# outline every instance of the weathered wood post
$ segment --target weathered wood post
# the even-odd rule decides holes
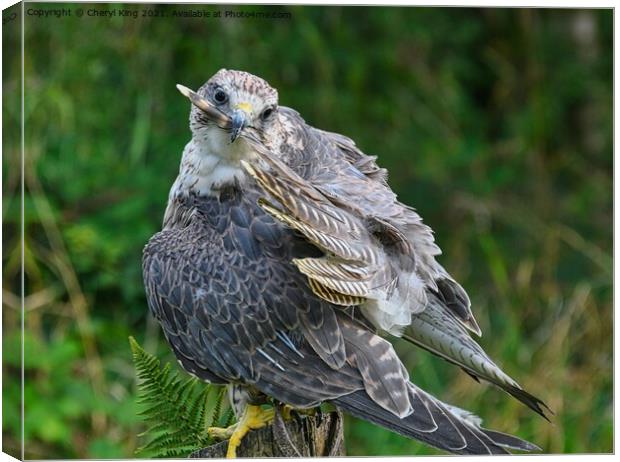
[[[343,416],[339,411],[325,414],[319,413],[314,416],[301,416],[284,422],[278,412],[272,425],[250,432],[243,439],[237,450],[237,457],[241,458],[256,457],[316,457],[345,456],[343,425]],[[190,454],[189,458],[224,458],[227,451],[228,441],[223,441],[206,448],[198,450]]]

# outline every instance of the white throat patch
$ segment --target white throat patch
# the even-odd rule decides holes
[[[243,182],[246,176],[240,164],[240,160],[251,160],[255,154],[246,141],[241,138],[230,144],[229,134],[221,129],[213,126],[205,129],[202,133],[196,134],[186,146],[183,153],[179,175],[171,189],[170,198],[182,194],[186,195],[192,193],[203,196],[208,195],[217,195],[219,190],[222,186],[236,181]]]

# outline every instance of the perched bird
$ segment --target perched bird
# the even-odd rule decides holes
[[[387,182],[387,172],[345,136],[310,127],[295,110],[278,105],[278,92],[262,79],[241,71],[220,70],[196,92],[179,85],[179,90],[191,100],[190,123],[192,138],[184,149],[179,175],[171,188],[162,231],[153,236],[143,252],[143,274],[149,306],[183,368],[203,380],[228,385],[240,419],[232,429],[211,429],[212,435],[230,437],[227,456],[233,457],[239,443],[248,430],[266,425],[274,414],[259,407],[269,400],[303,410],[328,402],[355,416],[449,452],[467,454],[506,453],[508,448],[531,451],[539,448],[519,438],[483,428],[475,415],[444,403],[417,387],[386,336],[400,336],[463,368],[470,376],[494,383],[544,417],[543,402],[526,392],[494,363],[468,333],[481,334],[465,291],[434,258],[440,253],[430,229],[412,208],[399,202]]]

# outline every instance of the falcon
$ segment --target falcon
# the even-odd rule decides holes
[[[196,92],[178,84],[177,88],[192,102],[189,120],[192,138],[183,151],[179,174],[171,188],[161,231],[152,237],[143,251],[143,274],[149,309],[161,325],[166,338],[184,370],[207,382],[227,385],[239,422],[228,429],[209,429],[211,435],[229,439],[227,457],[235,457],[238,444],[248,431],[267,425],[273,417],[275,409],[264,409],[265,402],[301,410],[329,403],[354,416],[448,452],[460,454],[498,454],[513,449],[533,452],[539,447],[513,436],[483,428],[479,417],[439,400],[415,385],[388,338],[401,337],[464,369],[470,376],[491,382],[546,418],[544,403],[524,390],[489,358],[470,333],[481,335],[465,291],[434,258],[441,253],[430,230],[413,208],[401,203],[387,184],[387,172],[345,136],[310,127],[296,111],[278,104],[278,93],[265,80],[245,72],[221,69]]]

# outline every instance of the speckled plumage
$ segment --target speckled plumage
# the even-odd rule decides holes
[[[144,251],[143,268],[148,304],[184,369],[207,381],[230,384],[302,409],[329,401],[357,416],[448,451],[458,453],[504,453],[506,447],[532,451],[536,447],[514,437],[483,429],[463,411],[447,406],[416,387],[389,342],[378,335],[377,329],[391,330],[463,367],[471,374],[492,381],[536,409],[539,401],[524,392],[488,358],[464,328],[477,330],[466,293],[433,258],[439,253],[430,230],[412,209],[400,203],[387,185],[387,173],[344,136],[310,128],[295,111],[277,105],[277,93],[263,80],[243,72],[221,70],[197,92],[211,104],[218,88],[227,92],[227,102],[218,105],[224,115],[242,107],[250,121],[237,141],[227,142],[226,129],[218,126],[193,106],[189,119],[193,137],[184,150],[180,173],[171,190],[163,230],[151,239]],[[266,107],[275,112],[264,118]]]

